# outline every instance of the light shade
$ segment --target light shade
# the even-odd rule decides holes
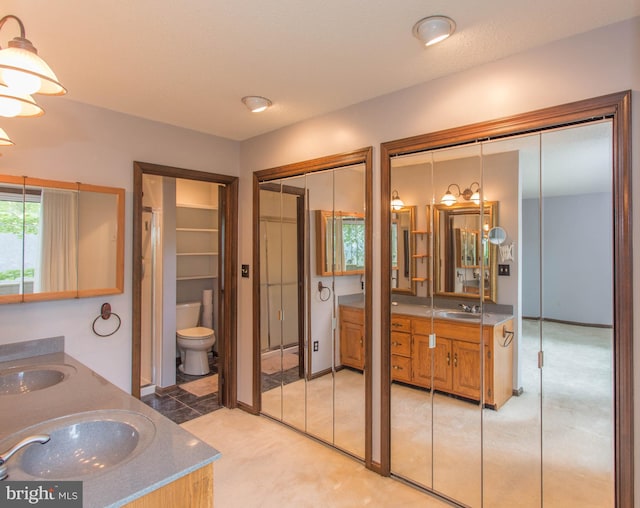
[[[0,128],[0,146],[10,146],[14,144],[4,130],[4,129]]]
[[[264,111],[272,105],[272,101],[264,97],[258,96],[244,96],[241,100],[251,112],[256,113]]]
[[[20,26],[20,36],[8,42],[8,47],[0,51],[0,82],[20,93],[28,95],[36,93],[51,95],[62,95],[66,93],[66,89],[59,83],[57,77],[45,61],[38,56],[36,49],[30,41],[25,38],[24,26],[18,18],[12,15],[8,15],[0,19],[0,29],[8,19],[14,19]]]
[[[397,190],[392,191],[391,208],[394,211],[400,210],[405,206],[403,201],[400,198]]]
[[[30,95],[21,94],[3,85],[0,85],[0,116],[9,117],[33,117],[42,115],[44,111],[34,100]]]
[[[425,46],[429,46],[437,43],[449,37],[455,31],[456,25],[452,19],[445,16],[431,16],[422,19],[415,24],[412,31],[415,37],[424,42]]]
[[[457,202],[457,197],[453,195],[450,191],[448,191],[442,196],[441,201],[441,203],[447,206],[451,206]]]

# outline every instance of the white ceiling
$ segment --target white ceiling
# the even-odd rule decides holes
[[[14,14],[25,23],[26,34],[69,91],[68,99],[236,140],[242,140],[325,113],[591,29],[640,15],[640,0],[538,0],[534,2],[507,0],[312,0],[58,0],[3,0],[1,15]],[[457,22],[457,33],[442,44],[426,49],[411,34],[412,25],[421,18],[433,14],[449,15]],[[265,95],[275,102],[273,108],[262,114],[250,114],[240,101],[243,95]],[[5,47],[8,40],[18,35],[16,23],[8,22],[0,34],[0,46]]]

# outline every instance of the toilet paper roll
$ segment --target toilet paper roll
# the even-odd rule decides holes
[[[205,304],[202,309],[203,313],[202,314],[202,326],[208,328],[213,328],[213,304]]]
[[[207,289],[209,290],[203,290],[202,297],[202,301],[203,305],[211,305],[213,302],[213,290]]]

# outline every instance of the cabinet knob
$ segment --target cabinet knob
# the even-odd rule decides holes
[[[457,367],[458,362],[458,358],[457,354],[458,353],[454,354],[454,367]]]
[[[451,362],[451,356],[449,352],[447,354],[447,366],[450,366]]]

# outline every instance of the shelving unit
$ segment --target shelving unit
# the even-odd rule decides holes
[[[416,247],[416,253],[412,255],[412,259],[420,260],[420,263],[416,267],[416,274],[411,280],[418,283],[422,286],[426,283],[431,283],[430,263],[424,262],[431,257],[430,252],[430,245],[431,233],[426,230],[414,230],[410,232],[415,238],[414,244]],[[430,296],[431,292],[431,285],[427,284],[426,296]]]
[[[205,185],[201,182],[193,182],[178,180],[176,188],[176,260],[177,302],[201,300],[203,289],[216,289],[217,284],[215,280],[218,276],[219,236],[218,201],[217,197],[218,191],[217,185]]]

